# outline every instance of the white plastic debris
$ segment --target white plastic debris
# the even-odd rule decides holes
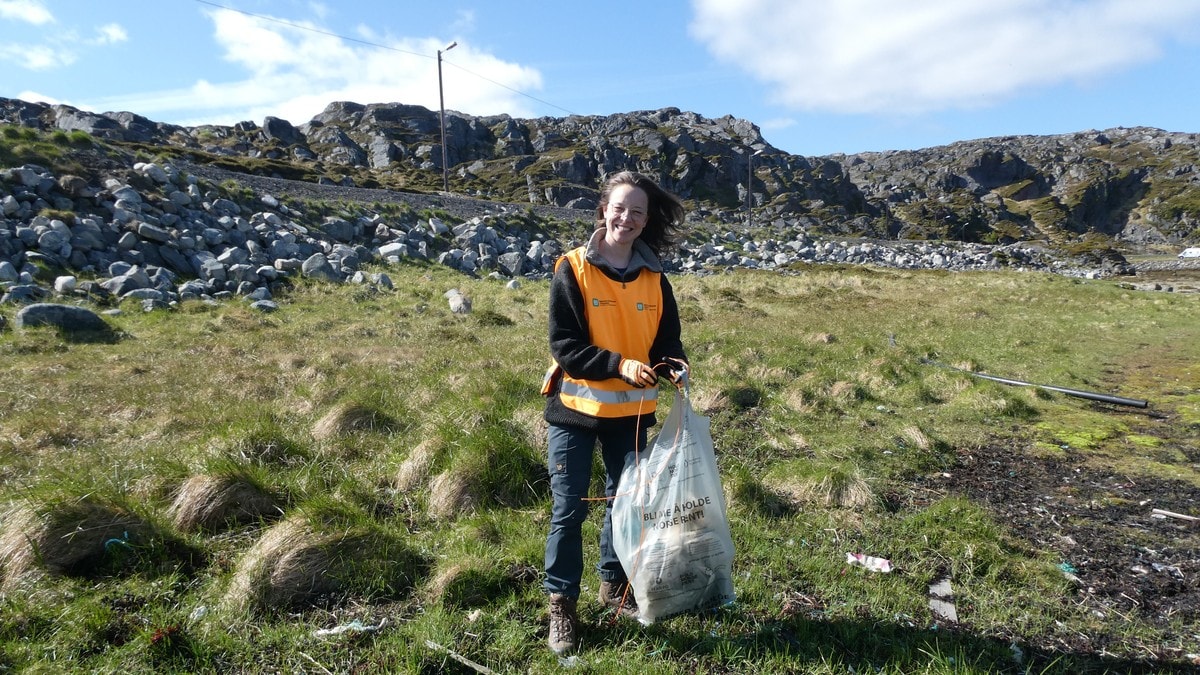
[[[355,632],[359,633],[376,632],[383,628],[387,623],[387,619],[385,618],[375,625],[364,624],[360,619],[355,619],[349,623],[328,629],[319,629],[314,631],[313,635],[319,637],[338,635],[347,632]]]
[[[875,572],[888,573],[892,571],[892,565],[890,561],[886,559],[865,555],[861,553],[852,553],[846,552],[846,563],[851,565],[860,566]]]
[[[956,608],[953,602],[953,593],[949,577],[944,577],[929,585],[929,606],[934,616],[943,620],[958,623]]]

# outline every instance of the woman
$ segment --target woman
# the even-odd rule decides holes
[[[602,190],[597,211],[597,228],[586,245],[567,253],[557,263],[550,290],[549,341],[553,363],[541,390],[548,397],[544,416],[549,425],[549,468],[553,501],[550,528],[545,550],[546,588],[550,604],[549,646],[560,655],[578,648],[577,603],[583,569],[582,525],[586,517],[594,447],[599,442],[606,476],[605,491],[608,500],[600,540],[600,602],[624,614],[636,615],[636,603],[628,589],[628,578],[612,547],[611,505],[626,458],[647,445],[647,429],[655,423],[658,370],[678,383],[686,372],[686,358],[681,341],[677,305],[659,257],[672,243],[685,214],[681,202],[647,177],[630,171],[611,175]]]

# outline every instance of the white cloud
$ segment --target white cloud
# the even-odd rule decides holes
[[[26,70],[41,71],[60,69],[75,63],[80,59],[81,48],[88,46],[105,46],[125,41],[129,38],[123,27],[115,22],[95,28],[95,37],[83,40],[75,29],[70,27],[45,31],[27,30],[25,36],[32,40],[41,40],[37,43],[17,43],[9,41],[0,42],[0,62],[10,62]],[[0,0],[0,18],[13,18],[19,12],[20,18],[37,24],[55,22],[54,18],[38,3],[24,0]]]
[[[793,118],[773,118],[765,121],[760,124],[760,129],[767,130],[777,131],[795,126],[798,122]]]
[[[25,90],[17,94],[15,98],[23,101],[44,103],[54,105],[68,103],[68,101],[58,99],[52,96],[44,95],[32,90]]]
[[[38,0],[0,0],[0,19],[9,19],[27,22],[36,25],[41,25],[55,22],[54,15]]]
[[[949,108],[976,108],[1046,85],[1090,81],[1161,57],[1164,43],[1200,21],[1200,4],[1191,0],[1061,0],[1052,4],[1039,0],[991,0],[984,2],[956,0],[693,0],[695,16],[689,30],[719,59],[737,66],[769,85],[776,101],[792,109],[858,113],[912,113]]]
[[[73,52],[62,50],[50,45],[0,44],[0,62],[9,61],[17,64],[25,69],[37,71],[49,70],[69,65],[76,60],[76,56]]]
[[[318,25],[290,20],[285,24],[226,10],[214,10],[208,14],[214,24],[213,36],[222,51],[222,58],[246,71],[243,79],[224,82],[200,81],[190,88],[109,98],[102,101],[104,109],[132,110],[155,119],[182,124],[227,123],[243,120],[259,121],[267,115],[285,118],[297,124],[306,122],[335,100],[374,103],[398,102],[439,109],[436,53],[450,41],[440,38],[397,38],[378,35],[363,27],[364,40],[383,47],[340,39]],[[461,41],[457,48],[443,56],[443,85],[446,108],[476,115],[507,113],[516,116],[532,116],[531,101],[517,92],[533,92],[543,87],[540,72],[476,50]]]
[[[91,42],[92,44],[103,45],[114,44],[127,41],[128,35],[124,28],[119,24],[115,23],[112,23],[101,26],[95,30],[97,35]]]

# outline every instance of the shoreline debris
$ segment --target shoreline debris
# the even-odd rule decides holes
[[[313,632],[313,635],[319,637],[335,635],[347,632],[366,633],[379,631],[386,626],[388,622],[384,617],[377,625],[369,625],[365,624],[359,619],[355,619],[349,623],[328,629],[319,629]]]
[[[875,572],[886,573],[890,573],[893,569],[890,560],[866,555],[859,553],[852,553],[846,552],[846,563],[855,566],[860,566]]]
[[[428,648],[444,653],[456,661],[484,675],[493,675],[494,671],[467,658],[441,645],[430,640],[426,640],[425,644]]]
[[[938,579],[929,585],[929,606],[935,618],[940,618],[946,621],[954,623],[958,622],[956,608],[953,602],[953,593],[949,576]]]
[[[1150,404],[1146,400],[1130,398],[1051,385],[1038,384],[1014,379],[1001,377],[965,369],[923,358],[922,362],[928,364],[964,373],[978,378],[1009,385],[1020,386],[1028,386],[1095,401],[1141,408],[1147,408]]]
[[[1178,519],[1193,522],[1200,521],[1200,518],[1156,508],[1151,511],[1153,515],[1158,516]]]

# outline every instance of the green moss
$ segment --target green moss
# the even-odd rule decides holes
[[[41,211],[40,215],[42,215],[53,220],[60,220],[69,225],[75,224],[76,214],[72,211],[53,209],[48,209]]]
[[[1178,412],[1182,420],[1187,424],[1196,426],[1200,426],[1200,394],[1190,394],[1183,397],[1181,405],[1178,408]]]
[[[1053,442],[1073,450],[1080,451],[1095,450],[1100,448],[1104,442],[1114,437],[1117,432],[1116,428],[1097,425],[1073,427],[1059,426],[1049,422],[1042,422],[1037,425],[1038,430],[1043,438],[1048,437]]]
[[[1067,220],[1067,214],[1060,203],[1052,196],[1030,201],[1027,210],[1029,217],[1040,226],[1059,227]]]
[[[1125,437],[1127,441],[1136,446],[1147,448],[1155,448],[1162,445],[1162,439],[1151,436],[1136,434],[1130,434]]]
[[[994,189],[994,192],[1005,199],[1009,199],[1034,184],[1032,180],[1028,179]]]
[[[1068,255],[1075,256],[1082,256],[1086,255],[1103,257],[1109,254],[1116,252],[1117,248],[1112,238],[1103,234],[1092,232],[1066,243],[1063,248]]]
[[[1039,458],[1046,459],[1065,460],[1068,456],[1068,452],[1059,444],[1039,440],[1034,442],[1030,447],[1031,455]]]

